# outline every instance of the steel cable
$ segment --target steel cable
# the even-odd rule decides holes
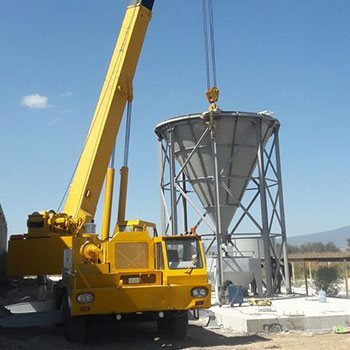
[[[205,56],[206,75],[207,81],[207,89],[211,88],[210,87],[210,68],[209,55],[208,36],[208,22],[207,17],[208,19],[207,12],[207,4],[206,0],[202,0],[202,7],[203,27],[203,32]]]
[[[202,9],[203,25],[203,32],[204,42],[205,58],[207,89],[211,88],[211,82],[216,88],[217,84],[216,63],[215,46],[214,18],[213,13],[213,4],[212,0],[202,0],[201,4]]]

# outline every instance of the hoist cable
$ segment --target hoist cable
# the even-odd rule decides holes
[[[213,85],[217,87],[216,74],[216,66],[215,47],[215,43],[214,26],[213,7],[213,5],[212,0],[208,0],[208,8],[209,20],[210,40],[211,47],[212,71]]]
[[[65,199],[71,184],[77,168],[78,164],[78,161],[75,166],[74,170],[72,174],[68,184],[67,185],[64,193],[62,197],[58,207],[57,212],[60,212],[60,210]]]
[[[216,62],[215,49],[214,17],[213,12],[213,0],[202,0],[201,4],[202,6],[203,27],[203,31],[205,55],[205,64],[207,83],[207,88],[206,95],[210,105],[209,110],[217,108],[216,102],[218,101],[219,94],[219,90],[217,87]]]
[[[206,0],[202,0],[201,5],[202,3],[202,7],[203,27],[204,44],[205,54],[205,59],[206,71],[207,85],[207,89],[211,88],[210,87],[210,69],[209,54],[208,35],[208,27],[207,4]]]

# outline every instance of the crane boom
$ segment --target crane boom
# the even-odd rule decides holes
[[[148,25],[151,18],[154,0],[132,0],[127,10],[104,83],[83,151],[80,158],[64,209],[64,213],[76,220],[80,219],[87,223],[93,219],[101,191],[106,171],[125,108],[126,102],[132,100],[133,94],[133,79]]]

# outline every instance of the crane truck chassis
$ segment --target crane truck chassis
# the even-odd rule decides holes
[[[63,212],[45,211],[32,213],[27,220],[28,233],[10,236],[8,251],[8,275],[13,276],[62,274],[62,278],[54,287],[54,307],[62,310],[66,339],[75,342],[83,342],[87,334],[85,321],[95,315],[113,315],[119,320],[132,315],[144,316],[157,321],[159,329],[179,338],[186,336],[188,320],[187,310],[210,307],[211,287],[208,282],[205,258],[200,236],[193,234],[159,236],[153,223],[140,220],[125,220],[126,190],[127,179],[123,179],[120,192],[118,221],[111,235],[104,228],[100,238],[94,231],[94,216],[111,155],[126,103],[132,100],[132,83],[147,27],[151,17],[154,0],[132,0],[127,10],[102,91],[83,151],[79,161]],[[109,227],[110,213],[102,223]],[[128,174],[124,169],[122,177]]]

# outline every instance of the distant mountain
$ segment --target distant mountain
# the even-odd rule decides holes
[[[287,236],[287,243],[291,245],[299,245],[310,242],[320,242],[325,243],[330,241],[340,248],[343,249],[347,247],[347,239],[350,238],[350,225],[336,229],[323,232],[304,235],[292,236]]]

